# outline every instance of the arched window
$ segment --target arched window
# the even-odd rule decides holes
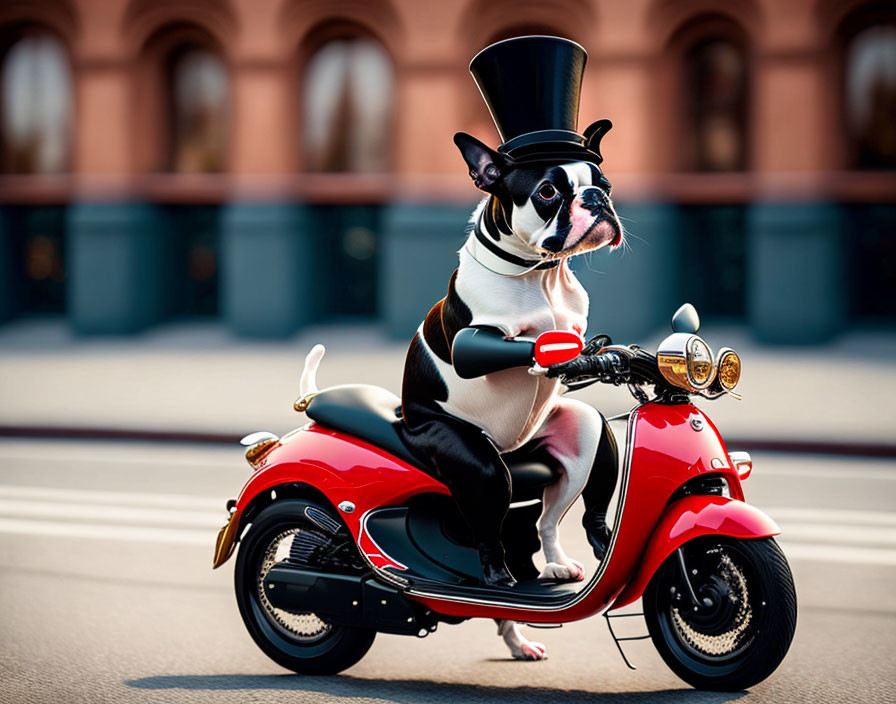
[[[896,168],[896,24],[870,26],[855,34],[848,45],[845,58],[845,112],[849,139],[852,146],[852,165],[860,169]]]
[[[230,90],[227,70],[222,60],[214,53],[205,49],[190,47],[174,52],[171,57],[169,82],[170,100],[171,149],[169,163],[170,170],[183,173],[210,173],[224,171],[227,163],[230,119]]]
[[[714,38],[704,40],[693,46],[684,56],[684,98],[686,106],[684,116],[684,166],[686,170],[705,171],[737,171],[747,168],[748,67],[745,52],[741,46],[729,39]]]
[[[391,62],[382,46],[372,38],[348,37],[331,40],[313,54],[307,64],[303,94],[303,137],[305,170],[322,172],[384,172],[390,170],[392,161],[392,118],[394,78]]]
[[[65,172],[70,168],[72,117],[73,113],[71,79],[68,58],[61,42],[48,33],[36,32],[27,34],[9,46],[2,59],[2,92],[0,96],[0,106],[2,114],[2,157],[0,163],[3,172],[47,174]]]

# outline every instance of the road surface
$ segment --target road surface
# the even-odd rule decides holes
[[[791,561],[799,597],[799,624],[791,651],[777,672],[747,693],[696,693],[665,667],[648,640],[628,644],[627,652],[640,669],[630,672],[620,659],[600,617],[553,630],[525,631],[546,644],[551,658],[542,664],[510,661],[491,620],[444,626],[427,639],[380,635],[364,660],[342,675],[330,678],[298,677],[284,671],[258,651],[241,624],[232,592],[232,561],[216,572],[210,569],[214,537],[225,516],[224,505],[249,474],[239,448],[7,440],[0,447],[0,702],[392,702],[399,704],[426,702],[652,702],[893,702],[896,667],[896,462],[754,454],[755,471],[745,484],[748,499],[775,517],[785,531],[781,543]],[[588,554],[572,515],[562,541],[573,558]],[[626,619],[634,632],[644,628],[640,619]]]

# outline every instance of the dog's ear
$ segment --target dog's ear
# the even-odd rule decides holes
[[[495,193],[505,175],[506,169],[506,160],[497,152],[492,150],[480,141],[465,132],[459,132],[454,135],[454,141],[468,166],[470,175],[477,188],[491,194]]]
[[[587,149],[597,154],[602,160],[602,156],[600,152],[600,142],[603,137],[612,127],[612,122],[606,118],[593,123],[584,131],[583,136],[585,137]]]

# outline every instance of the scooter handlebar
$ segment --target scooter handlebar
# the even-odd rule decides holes
[[[626,380],[629,372],[629,359],[621,350],[610,349],[594,355],[581,355],[570,361],[552,366],[547,369],[546,376],[553,378],[561,377],[568,382],[572,382],[590,377],[597,377],[598,380],[610,383],[621,383]]]

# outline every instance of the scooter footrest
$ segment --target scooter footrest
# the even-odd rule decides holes
[[[422,578],[414,578],[410,589],[410,593],[449,597],[462,597],[486,602],[492,601],[523,606],[548,605],[561,605],[578,592],[583,584],[576,582],[558,582],[551,580],[526,580],[520,582],[512,588],[500,588],[483,585],[452,585]]]

